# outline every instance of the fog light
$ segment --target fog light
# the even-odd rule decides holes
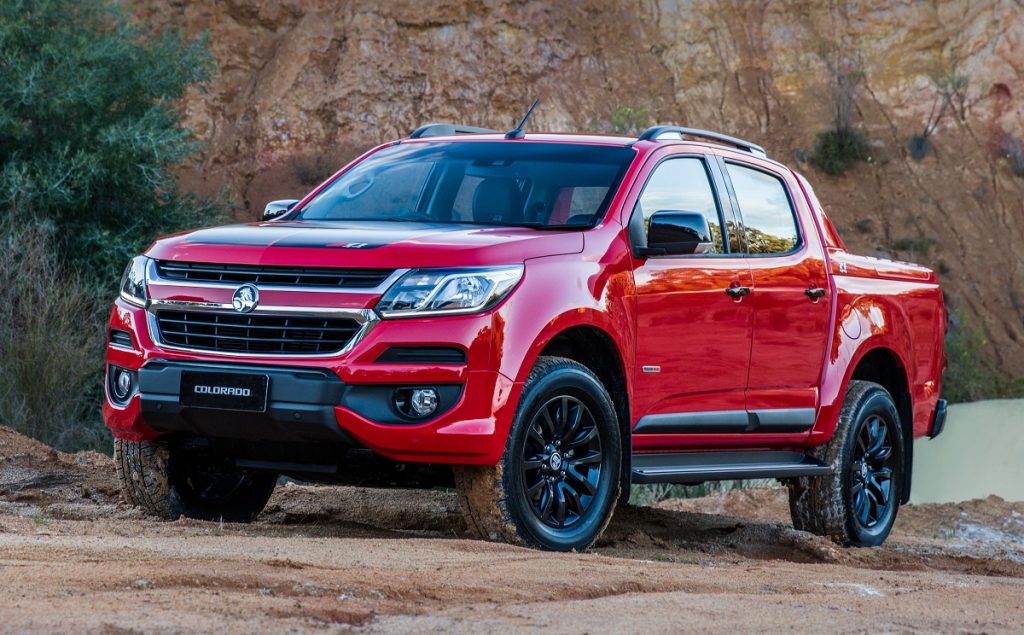
[[[430,387],[426,389],[414,389],[411,394],[410,404],[412,412],[418,416],[423,417],[430,415],[437,409],[438,401],[438,396],[436,391]]]
[[[112,366],[110,372],[112,380],[110,386],[111,393],[114,400],[119,403],[125,403],[131,396],[134,389],[134,380],[132,371],[122,368],[116,366]]]
[[[437,409],[439,404],[438,394],[435,388],[403,388],[395,391],[394,396],[395,408],[403,415],[413,418],[424,418],[434,413]]]

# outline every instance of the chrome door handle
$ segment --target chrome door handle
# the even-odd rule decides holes
[[[751,290],[750,287],[740,286],[731,286],[726,289],[725,292],[728,295],[733,298],[741,298],[750,295]]]
[[[805,290],[805,293],[810,299],[814,300],[819,299],[825,296],[827,292],[825,288],[810,288]]]

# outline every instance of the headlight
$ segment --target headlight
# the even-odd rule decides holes
[[[476,313],[490,309],[502,300],[515,286],[522,277],[523,265],[505,267],[454,269],[419,269],[410,271],[386,292],[376,307],[382,317],[389,318]]]
[[[142,256],[137,256],[131,260],[125,270],[121,280],[120,297],[126,301],[139,306],[145,306],[147,299],[146,283],[149,258]]]

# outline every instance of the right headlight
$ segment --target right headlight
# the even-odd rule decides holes
[[[123,274],[120,287],[120,297],[126,301],[144,308],[148,298],[146,286],[147,282],[147,271],[150,259],[144,256],[136,256],[130,261]]]
[[[450,315],[483,312],[495,306],[516,286],[523,274],[523,265],[499,267],[446,269],[415,269],[406,274],[386,292],[377,305],[376,310],[383,318],[417,317],[436,315]]]

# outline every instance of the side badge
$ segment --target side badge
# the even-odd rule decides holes
[[[642,372],[647,373],[660,373],[662,367],[654,365],[643,365],[642,368]]]

